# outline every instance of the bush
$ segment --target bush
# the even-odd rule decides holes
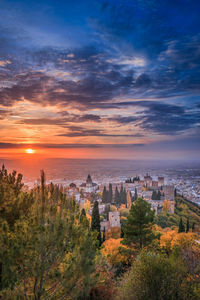
[[[194,295],[188,280],[187,276],[187,268],[181,256],[178,257],[173,255],[169,258],[165,255],[156,253],[151,253],[143,250],[132,267],[129,273],[125,274],[121,284],[120,293],[119,299],[128,300],[180,300],[197,299]]]

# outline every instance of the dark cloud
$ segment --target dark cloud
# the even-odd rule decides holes
[[[122,124],[127,124],[131,123],[135,124],[139,127],[149,131],[155,132],[160,134],[173,135],[179,134],[180,132],[188,129],[197,127],[200,121],[200,111],[198,108],[194,111],[189,107],[187,107],[152,101],[137,101],[133,102],[115,103],[114,105],[116,108],[119,104],[119,107],[126,106],[131,106],[140,107],[141,111],[138,112],[131,116],[126,117],[118,115],[108,119],[115,122]]]
[[[89,136],[106,137],[138,137],[138,134],[110,134],[105,132],[105,131],[98,129],[93,129],[85,128],[78,126],[67,126],[69,132],[68,132],[61,134],[57,135],[59,136],[72,137]]]
[[[147,87],[151,85],[151,80],[149,76],[146,74],[144,73],[140,75],[136,78],[135,85],[137,87]]]
[[[194,112],[189,109],[184,108],[179,106],[161,103],[151,103],[146,105],[149,109],[145,110],[145,114],[143,118],[139,118],[140,120],[140,126],[145,129],[150,130],[162,134],[175,135],[181,132],[191,128],[195,128],[200,121],[200,112],[198,111]]]
[[[26,144],[4,143],[0,142],[0,149],[5,149],[22,148],[22,149],[30,147],[36,148],[53,148],[58,149],[77,148],[127,148],[142,147],[146,145],[144,144],[137,144],[139,143],[133,144],[41,144],[43,143],[37,144]]]
[[[60,114],[65,117],[53,118],[28,118],[17,121],[18,124],[39,125],[51,125],[55,126],[55,125],[63,127],[66,127],[68,123],[71,123],[76,122],[74,123],[81,122],[99,122],[101,121],[101,117],[97,115],[90,114],[80,115],[70,114],[66,112],[61,112]]]
[[[11,87],[3,87],[0,91],[0,104],[6,106],[12,106],[15,102],[27,100],[39,103],[43,106],[43,99],[41,100],[43,94],[45,94],[46,86],[48,82],[49,82],[51,78],[39,72],[28,72],[30,73],[26,74],[14,76],[13,81],[11,85]]]
[[[120,124],[124,124],[133,123],[137,121],[138,121],[138,117],[136,116],[127,116],[127,117],[125,116],[118,115],[108,118],[107,119],[107,120],[116,122]]]
[[[0,109],[0,120],[4,119],[8,116],[12,115],[12,111],[8,110],[6,110]]]

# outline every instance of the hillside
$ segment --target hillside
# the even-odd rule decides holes
[[[159,215],[156,216],[155,220],[156,224],[162,227],[162,228],[169,227],[177,227],[179,223],[180,218],[181,216],[185,225],[187,221],[187,217],[188,219],[189,217],[190,227],[195,226],[195,231],[200,229],[200,207],[196,204],[180,196],[177,196],[175,200],[176,201],[175,206],[175,214],[165,213],[164,212]]]

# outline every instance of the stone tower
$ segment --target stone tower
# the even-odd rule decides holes
[[[120,220],[120,213],[116,211],[112,212],[109,212],[109,217],[110,227],[121,227]]]

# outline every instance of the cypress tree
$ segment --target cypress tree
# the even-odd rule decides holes
[[[107,193],[106,186],[104,186],[102,198],[102,202],[105,203],[107,203]]]
[[[97,234],[97,238],[99,242],[99,247],[101,244],[101,239],[100,222],[100,218],[98,205],[98,201],[95,201],[94,204],[92,212],[92,213],[91,230],[93,231],[97,231],[98,235]]]
[[[124,187],[123,194],[123,204],[125,204],[127,208],[127,196],[126,190]]]
[[[84,208],[81,210],[80,221],[82,221],[86,216],[86,212]]]
[[[81,214],[82,216],[86,216],[86,212],[84,208],[83,208],[81,212]]]
[[[185,227],[182,220],[182,217],[181,217],[179,222],[179,226],[178,233],[185,232]]]
[[[119,204],[122,204],[123,202],[123,194],[124,190],[123,192],[123,186],[121,185],[119,196]]]
[[[186,231],[186,233],[188,233],[190,229],[189,218],[187,218]]]
[[[157,200],[161,200],[161,194],[160,189],[157,194]]]
[[[107,219],[109,218],[110,204],[106,204],[105,207],[105,212]]]
[[[105,228],[104,226],[103,234],[103,238],[102,242],[105,242]]]
[[[134,200],[136,201],[138,199],[137,188],[135,188]]]
[[[116,185],[115,194],[115,201],[118,205],[119,203],[119,192],[117,187]]]
[[[109,187],[108,196],[108,202],[111,203],[112,203],[113,194],[112,189],[112,185],[113,184],[109,183]]]
[[[151,196],[152,200],[156,200],[157,198],[157,194],[155,190],[154,190],[152,194],[152,198]]]

